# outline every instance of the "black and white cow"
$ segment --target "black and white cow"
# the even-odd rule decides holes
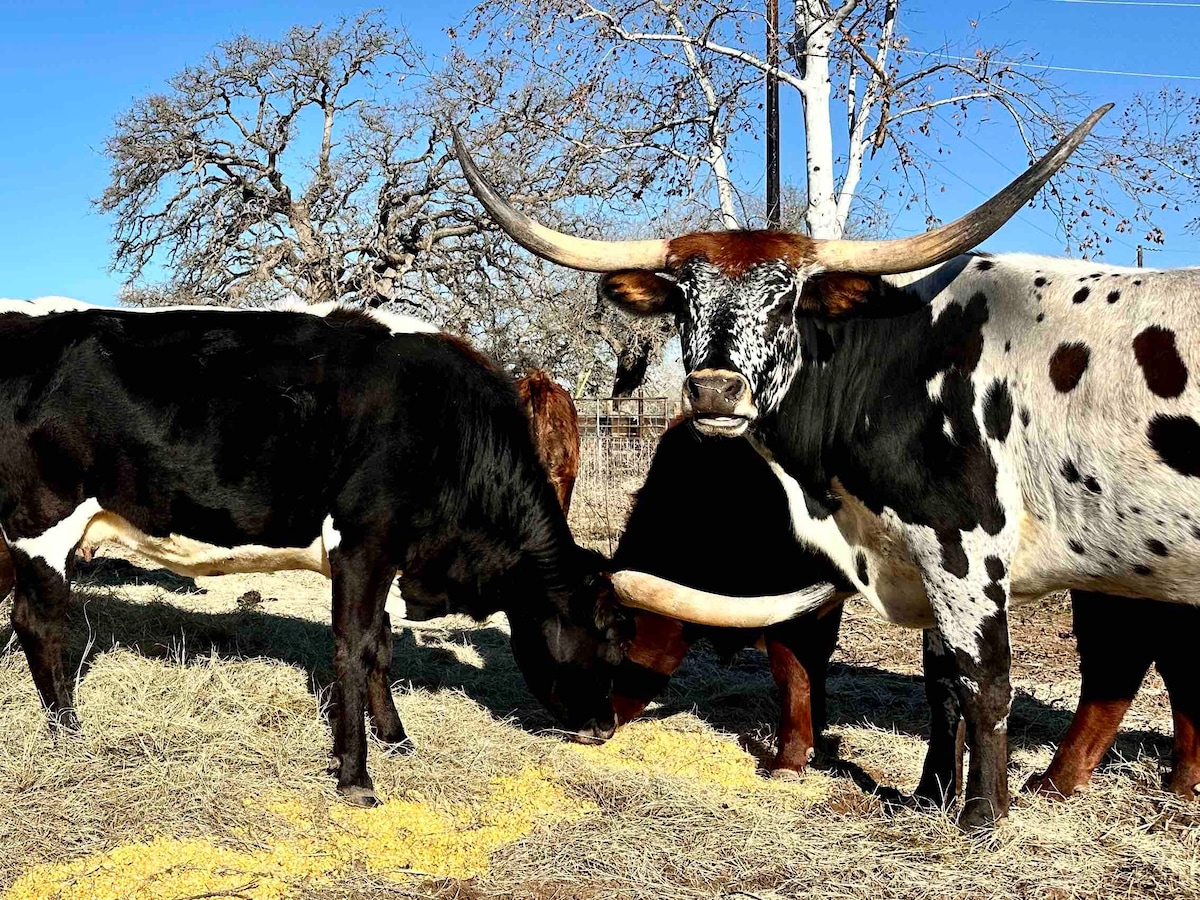
[[[1194,605],[1200,556],[1200,402],[1188,373],[1200,359],[1200,337],[1194,330],[1200,275],[1191,271],[1151,272],[1029,256],[963,256],[1031,199],[1109,107],[1099,110],[1005,190],[963,219],[913,238],[879,242],[825,241],[775,232],[712,232],[665,240],[606,242],[564,236],[530,220],[495,193],[460,147],[460,160],[478,198],[508,233],[534,253],[575,268],[606,273],[599,290],[609,299],[635,312],[675,314],[687,367],[683,405],[698,429],[708,434],[750,435],[789,493],[796,533],[829,556],[884,618],[908,627],[930,628],[926,664],[946,690],[938,715],[957,721],[961,707],[972,752],[961,824],[968,827],[990,823],[1007,812],[1007,715],[1010,703],[1007,603],[1064,588]],[[930,754],[922,786],[952,784],[944,754]],[[720,472],[696,490],[721,490]]]
[[[839,582],[846,592],[849,587],[825,557],[800,543],[792,532],[788,500],[767,463],[746,440],[702,436],[682,420],[663,433],[642,487],[638,491],[613,561],[618,568],[645,572],[699,589],[734,596],[779,594],[824,581]],[[636,718],[665,687],[696,641],[705,638],[725,657],[746,646],[765,649],[780,698],[777,754],[769,767],[773,775],[788,777],[804,771],[826,722],[826,673],[837,639],[843,609],[838,605],[828,610],[791,619],[763,628],[716,628],[684,622],[648,611],[635,615],[635,636],[614,679],[613,703],[618,725]],[[730,476],[720,491],[698,491],[695,487],[716,470]]]
[[[389,690],[392,631],[383,605],[397,570],[411,619],[463,611],[479,618],[501,609],[509,616],[514,654],[532,690],[567,727],[585,738],[605,737],[613,726],[609,691],[625,628],[600,557],[578,550],[541,465],[511,382],[463,342],[412,319],[327,306],[299,311],[235,311],[215,309],[111,310],[56,302],[0,303],[0,596],[15,583],[12,620],[43,702],[61,725],[77,725],[62,645],[74,548],[113,539],[184,575],[308,568],[331,577],[337,710],[334,731],[339,790],[355,803],[376,802],[366,765],[365,709],[380,740],[400,748],[408,742]]]

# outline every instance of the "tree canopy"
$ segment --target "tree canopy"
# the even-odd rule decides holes
[[[761,4],[712,0],[482,0],[466,24],[448,30],[455,46],[443,60],[432,60],[379,11],[319,26],[293,26],[280,37],[235,36],[119,116],[107,145],[111,181],[96,205],[113,219],[115,267],[127,275],[126,300],[137,303],[185,302],[257,305],[283,296],[401,307],[470,337],[502,362],[520,368],[543,366],[568,383],[596,389],[606,369],[617,392],[634,391],[670,336],[670,323],[632,321],[597,304],[593,278],[559,270],[516,248],[479,208],[461,176],[449,140],[452,123],[460,127],[499,188],[546,223],[586,235],[631,236],[760,224],[763,207],[756,188],[767,25]],[[806,154],[787,209],[795,226],[817,237],[886,230],[898,207],[918,208],[936,222],[937,173],[929,166],[974,120],[1000,110],[1033,157],[1079,119],[1090,102],[1061,89],[1028,51],[989,44],[981,28],[968,27],[960,40],[917,53],[903,30],[902,0],[798,0],[784,5],[779,82],[802,101]],[[1197,198],[1200,108],[1191,94],[1166,91],[1137,99],[1044,191],[1042,202],[1056,212],[1068,251],[1095,255],[1118,233],[1153,242],[1165,239],[1155,215]]]

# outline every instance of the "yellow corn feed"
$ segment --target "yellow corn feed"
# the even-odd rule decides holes
[[[252,900],[284,900],[302,886],[314,887],[363,870],[398,879],[413,875],[447,878],[466,878],[486,872],[491,853],[526,836],[538,822],[574,820],[592,809],[591,804],[569,798],[543,771],[528,768],[517,775],[493,779],[483,801],[437,808],[421,800],[395,799],[375,809],[356,809],[340,805],[327,806],[322,821],[315,821],[310,806],[295,798],[283,798],[265,805],[286,826],[256,846],[230,847],[200,839],[182,840],[165,838],[129,844],[68,862],[38,866],[25,873],[6,894],[6,900],[170,900],[181,897],[231,895]]]
[[[232,895],[249,900],[285,900],[302,887],[314,888],[357,873],[367,872],[396,880],[412,877],[467,878],[487,872],[491,854],[529,834],[538,823],[573,821],[597,810],[593,804],[570,797],[547,771],[530,766],[514,776],[493,778],[480,801],[438,805],[413,792],[371,810],[306,800],[297,795],[244,802],[272,814],[278,825],[267,834],[245,833],[241,845],[219,844],[209,840],[161,838],[128,844],[63,863],[36,866],[23,874],[5,896],[5,900],[176,900],[181,897]],[[572,747],[592,763],[608,768],[681,779],[712,790],[742,794],[773,790],[785,790],[789,802],[812,805],[828,798],[831,781],[820,773],[810,773],[799,783],[772,782],[757,772],[755,759],[734,741],[705,730],[675,730],[668,723],[644,721],[625,726],[606,745]]]
[[[755,758],[740,747],[734,740],[701,730],[687,731],[673,729],[663,722],[636,721],[623,727],[606,744],[595,746],[577,746],[577,750],[592,761],[608,767],[635,771],[643,774],[687,779],[690,783],[739,792],[783,789],[794,801],[811,804],[827,799],[832,789],[832,781],[821,773],[808,771],[802,780],[795,782],[769,780],[758,772]]]

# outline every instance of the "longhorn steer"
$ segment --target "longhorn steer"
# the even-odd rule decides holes
[[[737,595],[794,590],[824,579],[842,581],[822,554],[811,552],[794,538],[785,492],[766,461],[743,439],[704,437],[677,422],[663,435],[642,488],[638,492],[614,560],[619,568],[637,569],[698,588],[730,595],[729,604],[737,604]],[[1200,629],[1200,610],[1189,606],[1074,591],[1072,601],[1083,683],[1077,713],[1048,770],[1031,778],[1026,788],[1059,799],[1083,788],[1108,748],[1152,661],[1167,684],[1175,725],[1174,768],[1168,787],[1190,799],[1200,778],[1200,683],[1195,679],[1194,636]],[[754,644],[765,648],[781,699],[778,754],[770,767],[774,773],[802,772],[826,721],[825,673],[836,642],[842,609],[835,605],[827,615],[810,614],[763,630],[719,629],[689,624],[653,613],[636,614],[636,635],[614,679],[613,700],[618,725],[634,719],[663,690],[695,641],[703,637],[724,653]],[[957,791],[962,751],[958,717],[945,712],[946,685],[938,680],[957,677],[933,660],[924,682],[934,715],[931,732],[932,759],[918,794],[929,797]],[[711,494],[695,488],[714,472],[723,473],[723,490]]]
[[[798,543],[791,531],[787,499],[772,471],[747,441],[699,436],[688,424],[676,424],[664,432],[613,559],[618,568],[640,570],[704,590],[732,595],[781,593],[824,581],[844,582],[828,560]],[[713,629],[642,611],[635,616],[636,636],[614,680],[613,699],[618,725],[636,718],[665,686],[695,640],[706,638],[724,653],[760,643],[765,648],[781,700],[777,755],[770,768],[777,774],[802,772],[826,721],[825,675],[842,616],[840,603],[823,615],[814,613],[762,629]],[[709,494],[695,488],[714,472],[728,473],[721,491]]]
[[[568,515],[574,485],[578,475],[580,459],[580,436],[577,411],[570,393],[559,385],[544,371],[536,369],[515,381],[518,395],[528,414],[535,446],[564,513]]]
[[[1200,404],[1187,383],[1200,346],[1193,330],[1200,290],[1198,273],[1121,270],[1090,263],[1021,256],[963,256],[1021,208],[1078,146],[1108,107],[1098,111],[1001,193],[964,218],[914,238],[880,242],[824,241],[774,232],[708,233],[666,240],[607,242],[564,236],[533,222],[500,198],[459,148],[473,190],[500,225],[531,251],[574,268],[605,272],[601,293],[639,313],[673,312],[679,325],[685,367],[684,409],[705,434],[750,435],[786,487],[797,535],[827,553],[881,616],[904,626],[927,628],[926,663],[944,689],[943,715],[965,715],[971,759],[961,825],[987,825],[1008,811],[1006,720],[1010,704],[1008,602],[1064,588],[1193,604],[1200,546],[1191,518],[1200,501]],[[922,787],[953,783],[940,754],[929,754]]]
[[[45,707],[65,726],[77,725],[62,647],[71,558],[77,545],[113,539],[185,575],[302,568],[331,576],[337,707],[334,750],[340,791],[355,803],[376,803],[367,769],[363,712],[369,710],[379,739],[398,747],[408,743],[390,693],[391,631],[383,603],[398,569],[410,618],[426,618],[456,610],[480,617],[503,609],[511,620],[513,653],[532,690],[567,727],[587,739],[612,733],[611,676],[620,657],[622,626],[599,557],[577,549],[538,459],[512,384],[466,344],[415,320],[328,306],[300,311],[169,310],[140,312],[5,302],[0,314],[0,596],[15,582],[12,620]]]

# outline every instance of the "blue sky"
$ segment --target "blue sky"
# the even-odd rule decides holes
[[[216,42],[243,31],[266,37],[278,35],[291,24],[316,22],[358,12],[365,5],[304,2],[106,3],[0,2],[0,101],[6,114],[0,157],[0,296],[19,297],[60,294],[100,303],[112,303],[121,283],[121,275],[108,272],[110,223],[88,204],[106,186],[107,166],[101,150],[115,116],[140,96],[158,89],[182,66],[200,59]],[[905,26],[916,46],[934,47],[964,31],[968,19],[978,19],[992,40],[1023,43],[1040,49],[1043,61],[1061,66],[1200,76],[1194,48],[1200,9],[1181,5],[1121,5],[1035,0],[960,2],[953,0],[917,0],[904,8]],[[946,189],[936,208],[949,218],[1008,181],[1012,175],[971,144],[959,142],[943,170],[933,169],[932,178],[943,177]],[[419,42],[436,54],[447,46],[441,29],[465,15],[471,3],[443,0],[439,4],[403,3],[388,8],[389,19],[404,23]],[[1099,101],[1125,101],[1136,91],[1154,91],[1166,82],[1200,92],[1200,80],[1164,82],[1158,79],[1062,72],[1062,83]],[[1051,218],[1028,210],[988,243],[988,249],[1058,253],[1062,249]],[[1172,227],[1166,252],[1149,254],[1150,265],[1200,265],[1200,239]],[[796,108],[785,102],[783,169],[798,174],[800,134]],[[993,130],[978,141],[999,159],[1013,149]],[[1132,263],[1133,247],[1111,247],[1109,262]],[[918,226],[900,219],[897,228]]]

